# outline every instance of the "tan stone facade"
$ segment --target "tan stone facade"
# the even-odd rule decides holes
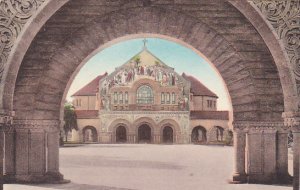
[[[142,142],[153,143],[208,143],[223,142],[229,130],[228,121],[228,112],[217,112],[217,96],[192,76],[185,75],[185,73],[181,76],[156,57],[145,47],[142,51],[136,55],[129,61],[117,69],[110,75],[102,75],[101,78],[97,78],[74,94],[73,101],[78,117],[79,132],[73,131],[73,140],[81,142],[118,143],[138,143]],[[192,112],[193,118],[189,117]]]

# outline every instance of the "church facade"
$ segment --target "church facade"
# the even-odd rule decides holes
[[[177,143],[181,144],[194,143],[221,143],[225,141],[226,135],[230,135],[228,122],[229,118],[228,111],[217,111],[217,95],[211,91],[195,78],[184,73],[180,75],[154,55],[144,46],[144,49],[124,64],[116,69],[110,74],[105,73],[96,78],[73,95],[73,103],[76,111],[79,130],[72,133],[72,140],[82,142],[115,143]]]

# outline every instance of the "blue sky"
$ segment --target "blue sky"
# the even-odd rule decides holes
[[[197,78],[212,91],[218,95],[218,110],[230,110],[231,108],[230,102],[227,96],[226,90],[222,79],[210,64],[192,50],[179,44],[166,40],[155,38],[147,38],[147,49],[166,64],[174,68],[177,73],[181,74],[184,72]],[[106,48],[91,58],[81,69],[75,78],[68,92],[67,99],[71,100],[70,96],[89,82],[99,75],[106,72],[110,73],[115,70],[116,67],[120,66],[142,50],[144,39],[140,38],[117,43],[107,48]]]

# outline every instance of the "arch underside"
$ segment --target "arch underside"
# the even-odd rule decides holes
[[[83,63],[86,57],[95,52],[98,48],[115,39],[137,34],[158,34],[190,45],[204,55],[217,69],[226,83],[232,101],[235,120],[266,121],[275,120],[280,121],[284,109],[283,94],[277,69],[273,59],[262,39],[255,29],[239,11],[226,2],[220,3],[197,3],[199,9],[205,5],[218,10],[198,10],[192,13],[182,10],[183,6],[174,6],[159,5],[152,7],[136,7],[115,11],[117,7],[103,11],[98,11],[104,9],[103,4],[92,3],[91,1],[72,1],[67,3],[49,19],[34,39],[23,60],[16,81],[13,100],[13,108],[16,112],[16,119],[59,119],[59,112],[66,88],[70,79]],[[79,11],[80,7],[85,7],[86,11]],[[197,14],[197,17],[189,16]]]
[[[58,161],[58,151],[59,121],[61,117],[62,105],[70,83],[78,71],[86,63],[87,58],[114,42],[134,38],[138,36],[154,36],[175,41],[194,49],[212,63],[223,78],[229,92],[233,108],[234,121],[247,121],[251,123],[237,122],[238,141],[235,145],[237,151],[236,159],[237,169],[240,175],[234,176],[234,180],[243,181],[245,176],[245,165],[246,161],[242,159],[246,151],[249,156],[247,172],[247,178],[250,182],[261,183],[270,183],[279,176],[287,175],[287,146],[285,146],[286,134],[277,135],[276,130],[282,126],[281,115],[283,111],[296,110],[297,104],[284,102],[283,93],[286,99],[294,94],[293,87],[288,81],[292,81],[290,75],[289,68],[282,68],[273,58],[266,44],[255,28],[238,10],[225,0],[211,1],[211,0],[180,2],[151,1],[151,6],[147,6],[146,1],[111,1],[73,0],[68,2],[53,15],[41,28],[30,44],[28,50],[16,51],[16,57],[23,57],[22,62],[12,62],[9,66],[7,77],[4,82],[3,105],[4,110],[15,110],[15,117],[14,126],[20,128],[9,138],[10,133],[6,133],[6,141],[14,145],[5,149],[6,157],[14,161],[10,163],[6,162],[6,171],[12,171],[11,175],[18,178],[20,173],[24,172],[31,176],[30,166],[39,167],[32,170],[40,175],[40,181],[45,181],[49,179],[45,173],[45,165],[48,172],[56,173],[58,181],[62,178],[59,172]],[[20,145],[29,146],[29,131],[38,130],[34,137],[47,146],[39,149],[30,149],[23,151]],[[28,162],[30,155],[44,154],[47,150],[47,159]],[[248,147],[244,146],[246,132],[248,136]],[[151,125],[154,121],[140,120]],[[258,129],[265,126],[266,134]],[[248,127],[252,128],[248,131],[241,131]],[[13,135],[22,137],[15,140]],[[23,139],[27,140],[28,144],[22,143]],[[19,170],[14,171],[16,165]]]

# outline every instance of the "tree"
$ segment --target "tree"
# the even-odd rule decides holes
[[[72,129],[78,130],[77,119],[76,112],[75,114],[75,109],[73,105],[69,103],[66,103],[64,106],[64,126],[63,126],[65,134],[65,139],[67,143],[67,141],[68,133],[72,131]]]

